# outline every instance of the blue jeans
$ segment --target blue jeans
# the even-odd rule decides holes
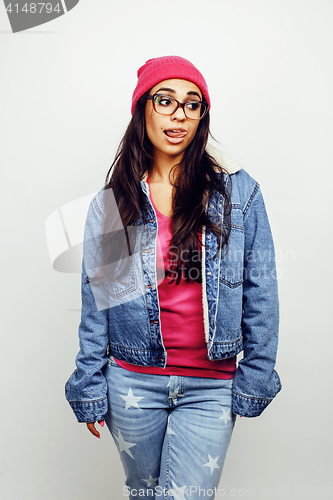
[[[113,358],[109,358],[104,373],[107,381],[109,409],[106,419],[106,423],[115,441],[125,470],[126,484],[123,491],[126,498],[180,499],[189,498],[193,500],[204,498],[213,499],[215,495],[214,488],[218,487],[226,454],[230,441],[236,417],[231,410],[231,395],[233,379],[226,380],[197,377],[154,375],[131,372],[117,365]]]

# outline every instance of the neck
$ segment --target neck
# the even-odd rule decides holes
[[[154,158],[154,163],[152,169],[149,174],[150,181],[170,183],[170,172],[172,169],[171,181],[175,181],[177,169],[172,168],[181,161],[184,153],[174,156],[168,155],[155,151]]]

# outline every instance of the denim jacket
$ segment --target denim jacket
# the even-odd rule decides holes
[[[243,168],[230,175],[228,182],[232,182],[231,199],[231,230],[227,254],[221,250],[216,254],[218,247],[217,238],[209,228],[204,228],[202,239],[204,246],[202,252],[202,290],[204,327],[208,359],[219,360],[234,356],[244,351],[234,376],[232,408],[234,413],[246,417],[258,417],[281,389],[279,376],[274,369],[277,351],[279,315],[274,245],[262,195],[258,184]],[[92,259],[98,252],[103,216],[103,189],[96,195],[90,204],[86,221],[83,254],[81,287],[82,293],[82,310],[79,331],[80,350],[76,358],[76,369],[67,382],[65,389],[66,397],[79,422],[90,422],[104,419],[108,410],[107,385],[103,372],[108,360],[112,356],[136,365],[165,367],[167,360],[160,327],[160,315],[156,275],[156,256],[157,218],[149,197],[147,181],[142,180],[141,184],[147,202],[148,212],[137,221],[134,249],[126,259],[127,267],[125,278],[108,283],[107,288],[93,286],[88,280],[97,269]],[[217,211],[223,218],[223,196],[215,192],[208,198],[207,215],[213,219]]]

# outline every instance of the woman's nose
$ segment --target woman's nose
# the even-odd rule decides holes
[[[186,119],[186,116],[182,107],[180,105],[177,110],[172,114],[172,119],[176,119],[177,120],[182,121]]]

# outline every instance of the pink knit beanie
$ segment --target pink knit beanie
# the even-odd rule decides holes
[[[202,75],[190,61],[178,56],[165,56],[160,58],[149,59],[144,65],[140,67],[137,73],[138,81],[132,97],[132,102],[131,113],[133,114],[138,99],[148,90],[163,80],[175,78],[191,81],[199,87],[208,103],[210,110],[210,100],[207,85]]]

